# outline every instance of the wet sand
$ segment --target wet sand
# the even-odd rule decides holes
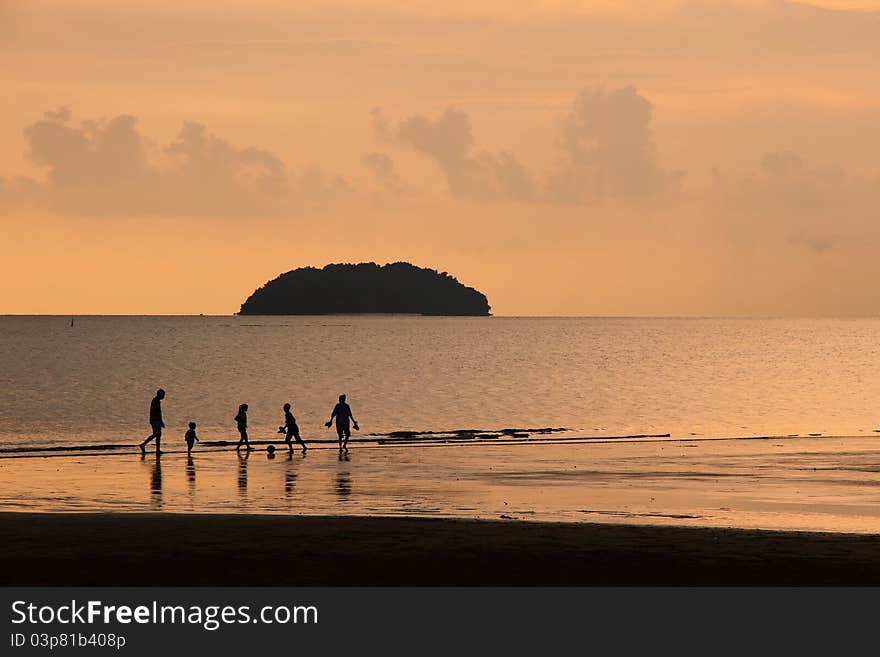
[[[401,446],[357,446],[341,461],[336,450],[317,445],[307,455],[283,453],[271,460],[263,450],[241,459],[234,451],[199,450],[190,460],[178,449],[158,458],[152,453],[142,457],[133,445],[130,453],[0,458],[0,512],[212,513],[317,516],[414,517],[422,518],[628,524],[880,534],[880,438],[782,437],[769,439],[606,441],[572,444]]]
[[[0,518],[0,585],[639,585],[880,585],[880,535],[865,535],[660,526],[414,518],[115,513],[65,514],[1,513]]]

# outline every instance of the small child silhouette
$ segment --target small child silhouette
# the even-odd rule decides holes
[[[189,457],[195,442],[199,442],[195,430],[197,426],[195,422],[189,422],[189,428],[185,434],[185,439],[187,446],[187,453]]]

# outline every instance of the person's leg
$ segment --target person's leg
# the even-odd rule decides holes
[[[148,443],[152,440],[158,438],[161,434],[161,425],[155,424],[151,424],[152,433],[143,441],[139,445],[142,452],[145,452],[145,448]]]
[[[343,449],[343,442],[344,432],[342,427],[337,421],[337,431],[338,437],[339,447],[340,453]]]
[[[138,445],[142,453],[145,453],[145,448],[148,443],[155,438],[155,434],[152,434],[146,438],[140,443]]]
[[[285,441],[287,445],[289,452],[293,452],[292,441],[292,433],[289,429],[286,435]]]
[[[293,435],[296,441],[302,448],[304,453],[306,451],[307,447],[304,441],[301,439],[298,427],[295,427]]]
[[[252,449],[249,443],[248,435],[246,430],[242,430],[242,439],[246,447],[246,450],[250,451]]]
[[[346,426],[344,429],[344,439],[342,448],[347,451],[347,444],[348,440],[350,437],[350,431],[349,427]]]

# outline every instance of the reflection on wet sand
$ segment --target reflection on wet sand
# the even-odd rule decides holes
[[[292,496],[295,486],[297,474],[293,457],[293,451],[291,450],[288,455],[285,472],[285,480],[284,487],[285,495],[288,499]]]
[[[336,482],[336,492],[340,499],[345,499],[351,495],[352,489],[350,474],[347,472],[341,472],[337,475]]]
[[[188,487],[190,498],[193,499],[195,494],[196,474],[194,462],[192,457],[188,455],[186,465],[186,475],[188,483]]]
[[[150,486],[151,506],[155,508],[162,508],[162,482],[161,461],[161,457],[158,453],[155,458],[155,462],[151,473]]]
[[[347,471],[341,471],[337,473],[335,485],[336,493],[340,500],[344,500],[350,496],[352,491],[352,485],[350,473]]]
[[[239,452],[238,456],[239,460],[238,477],[238,488],[241,496],[246,496],[247,492],[248,476],[247,465],[247,461],[249,457],[249,451],[245,451],[243,455]]]
[[[307,462],[278,453],[275,460],[234,461],[229,452],[199,452],[197,483],[184,453],[168,453],[159,461],[152,455],[78,455],[40,458],[0,458],[0,509],[12,511],[143,511],[219,513],[290,513],[295,501],[295,512],[306,515],[422,515],[497,519],[501,517],[553,521],[753,527],[877,533],[880,529],[880,507],[877,503],[877,438],[776,438],[765,440],[646,441],[581,445],[408,448],[384,447],[357,449],[351,462],[339,460],[337,449],[309,449]],[[58,495],[59,482],[63,482],[64,497]],[[357,496],[352,484],[357,470]]]
[[[337,472],[335,491],[338,497],[343,500],[350,496],[352,488],[351,484],[350,473],[346,470]],[[338,459],[341,462],[348,462],[351,460],[347,449],[340,449]]]

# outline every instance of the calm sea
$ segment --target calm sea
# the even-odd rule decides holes
[[[567,428],[561,435],[585,436],[671,433],[675,436],[732,436],[805,434],[870,435],[880,424],[880,320],[785,320],[349,317],[87,317],[66,317],[0,317],[0,437],[3,447],[133,443],[148,435],[148,404],[158,386],[168,391],[164,406],[168,439],[179,442],[189,420],[197,421],[202,440],[236,440],[233,418],[240,403],[250,404],[251,438],[271,438],[282,421],[281,404],[290,401],[305,439],[335,437],[323,426],[339,393],[346,393],[364,435],[408,431],[432,431]]]

